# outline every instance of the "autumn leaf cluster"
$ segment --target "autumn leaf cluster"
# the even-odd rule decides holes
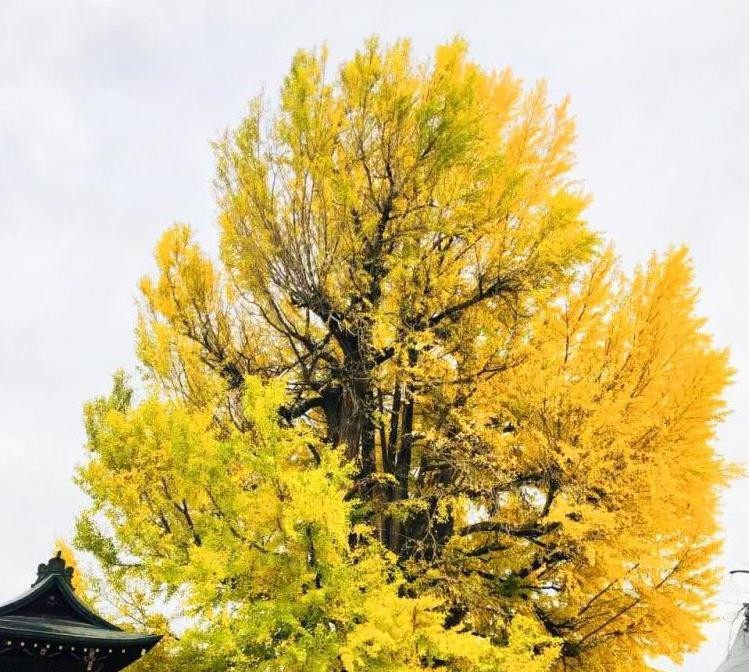
[[[200,248],[186,224],[168,229],[156,248],[157,273],[142,280],[136,346],[142,369],[136,388],[118,373],[112,392],[86,406],[89,457],[76,476],[92,503],[78,524],[77,544],[98,558],[110,597],[126,621],[173,633],[151,665],[173,670],[423,670],[649,670],[648,661],[663,654],[677,661],[699,643],[715,584],[717,497],[731,472],[713,450],[715,428],[725,413],[722,393],[732,374],[726,352],[716,347],[695,311],[697,295],[687,251],[670,249],[628,275],[582,217],[588,198],[570,177],[575,133],[567,102],[550,106],[543,83],[527,89],[510,71],[487,72],[471,61],[461,40],[440,47],[430,62],[416,62],[406,41],[384,46],[372,39],[333,73],[324,50],[296,54],[275,110],[256,98],[241,124],[216,143],[220,248],[217,260]]]

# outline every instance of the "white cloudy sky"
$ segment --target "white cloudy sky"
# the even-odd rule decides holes
[[[730,345],[740,374],[729,396],[734,413],[721,431],[718,449],[733,460],[747,457],[749,421],[748,209],[749,185],[749,3],[723,0],[633,0],[614,3],[597,0],[391,1],[146,2],[0,0],[0,532],[0,599],[27,585],[37,563],[47,557],[54,537],[69,535],[73,518],[84,502],[71,481],[72,468],[82,458],[81,404],[108,388],[110,373],[119,366],[133,369],[134,296],[137,279],[150,268],[151,250],[161,230],[175,220],[192,222],[208,245],[213,243],[212,157],[208,142],[239,117],[248,99],[262,89],[274,93],[295,49],[327,42],[335,59],[351,52],[364,37],[377,32],[387,39],[409,35],[422,55],[457,32],[469,39],[474,58],[490,68],[508,65],[529,81],[546,76],[555,98],[570,92],[579,124],[579,175],[596,197],[589,220],[615,240],[627,264],[645,259],[650,251],[685,241],[692,249],[702,293],[702,308],[720,344]],[[737,482],[725,499],[726,567],[749,566],[749,482]],[[742,596],[727,582],[705,647],[682,668],[692,672],[711,670],[725,652],[729,623]]]

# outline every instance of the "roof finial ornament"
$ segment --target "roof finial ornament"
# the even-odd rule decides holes
[[[67,565],[59,552],[55,557],[39,566],[39,578],[33,588],[8,603],[0,604],[0,671],[63,670],[67,672],[120,672],[155,646],[162,637],[155,635],[126,632],[95,613],[75,595],[69,583],[73,569]]]
[[[46,563],[41,563],[38,567],[36,580],[32,586],[35,586],[50,575],[58,575],[65,579],[69,586],[72,588],[72,580],[74,572],[74,567],[67,567],[61,551],[57,551],[56,556],[52,558]]]

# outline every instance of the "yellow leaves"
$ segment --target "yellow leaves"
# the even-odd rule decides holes
[[[281,433],[278,426],[277,410],[282,405],[286,395],[285,388],[282,381],[277,380],[264,385],[258,377],[249,377],[245,382],[245,389],[243,399],[243,405],[246,419],[254,425],[260,439],[269,436],[277,439]]]
[[[571,543],[578,544],[599,539],[603,530],[609,529],[616,524],[616,513],[597,507],[585,502],[570,501],[565,493],[560,493],[554,500],[545,519],[550,523],[557,523],[563,526],[565,540]]]
[[[546,105],[543,88],[536,89],[525,106],[516,106],[522,85],[507,72],[487,73],[468,60],[466,44],[458,39],[437,49],[433,64],[414,63],[407,40],[383,48],[375,38],[341,67],[339,76],[324,77],[326,55],[300,51],[283,88],[281,114],[268,122],[279,131],[258,136],[257,110],[248,119],[252,132],[241,129],[218,145],[221,199],[222,255],[234,280],[260,304],[266,319],[282,328],[287,322],[299,330],[309,312],[325,323],[331,309],[340,312],[348,305],[356,305],[352,329],[365,313],[389,314],[389,325],[377,333],[393,344],[413,312],[427,317],[440,311],[459,288],[469,297],[479,281],[490,283],[500,267],[525,289],[533,289],[589,253],[592,242],[579,217],[586,200],[557,180],[569,162],[569,146],[574,136],[563,105],[553,115]],[[547,212],[536,205],[551,196],[556,200]],[[277,301],[276,291],[291,298],[290,306]],[[527,275],[513,266],[528,264]],[[528,249],[539,250],[531,259],[525,255]]]
[[[509,672],[521,669],[530,672],[548,672],[559,654],[559,643],[544,632],[533,619],[523,616],[514,617],[509,629],[507,646],[501,648],[493,647],[489,641],[469,634],[444,629],[440,612],[440,602],[433,598],[399,599],[386,588],[372,594],[362,606],[363,623],[355,626],[339,650],[345,672],[354,672],[376,670],[420,670],[427,666],[439,666],[458,671]]]
[[[403,597],[394,558],[372,540],[369,526],[352,524],[352,503],[347,501],[351,469],[338,451],[316,447],[319,462],[302,458],[315,439],[306,429],[282,429],[277,422],[278,406],[286,401],[282,384],[247,379],[244,417],[253,426],[250,432],[219,438],[209,430],[210,417],[151,397],[134,406],[122,405],[122,391],[88,406],[91,460],[79,471],[78,479],[108,519],[104,524],[89,516],[80,520],[78,541],[104,561],[106,571],[119,572],[120,591],[136,591],[138,582],[180,594],[184,612],[211,632],[212,656],[266,670],[420,670],[436,664],[467,672],[524,669],[546,672],[559,647],[527,619],[519,616],[510,628],[508,646],[499,649],[482,636],[444,629],[443,601],[435,596]],[[186,654],[200,641],[190,632],[177,649]],[[122,557],[139,558],[130,570],[122,569]],[[353,549],[348,542],[354,532],[363,542]],[[102,551],[102,544],[119,549],[113,557]]]
[[[475,416],[511,417],[515,426],[510,443],[493,442],[499,459],[517,474],[541,472],[520,498],[504,497],[502,520],[525,516],[526,525],[552,526],[554,532],[540,538],[571,559],[570,567],[538,567],[545,584],[563,585],[561,602],[549,599],[551,617],[580,623],[570,633],[571,642],[582,647],[581,669],[637,669],[644,656],[662,654],[677,659],[699,641],[698,623],[706,617],[706,601],[715,583],[707,567],[719,547],[714,543],[717,492],[729,473],[710,445],[715,425],[724,415],[723,391],[732,374],[725,352],[715,349],[695,312],[696,294],[692,282],[692,267],[683,248],[653,258],[628,279],[618,270],[612,250],[605,251],[566,292],[538,311],[529,326],[524,358],[504,378],[489,380],[476,396]]]
[[[557,638],[549,636],[539,625],[537,621],[527,616],[519,615],[512,619],[509,627],[507,648],[499,651],[499,669],[505,669],[509,672],[520,669],[530,672],[545,672],[552,669],[552,665],[558,661],[561,648],[561,641]]]
[[[72,583],[73,587],[80,599],[87,600],[89,588],[85,577],[80,568],[76,555],[65,540],[61,539],[57,539],[55,543],[55,552],[60,552],[67,567],[74,568]]]
[[[243,122],[216,144],[220,265],[203,252],[183,224],[167,230],[156,250],[157,275],[143,280],[136,342],[146,384],[146,398],[134,404],[121,376],[111,396],[86,406],[90,458],[77,477],[94,504],[79,526],[79,538],[128,586],[180,596],[193,622],[173,651],[181,667],[194,670],[330,671],[447,669],[458,671],[645,671],[647,656],[678,656],[697,642],[713,585],[717,497],[730,472],[713,451],[714,428],[725,412],[722,393],[731,376],[727,353],[714,347],[695,311],[696,293],[686,250],[672,250],[626,276],[582,218],[589,199],[569,177],[575,129],[567,98],[554,106],[543,82],[527,88],[508,70],[490,73],[471,61],[461,39],[438,47],[431,61],[417,61],[407,40],[385,46],[373,37],[334,73],[325,49],[296,54],[275,112],[255,98]]]
[[[216,300],[217,286],[217,278],[213,266],[202,254],[192,241],[189,227],[182,225],[175,225],[163,235],[156,249],[155,256],[160,273],[160,281],[155,285],[148,277],[141,280],[141,290],[146,298],[154,308],[168,318],[174,317],[179,312],[189,310],[195,304],[205,310]]]
[[[316,53],[300,50],[294,57],[289,74],[286,78],[281,90],[281,115],[277,128],[279,140],[287,144],[292,151],[286,158],[298,178],[304,170],[310,169],[314,171],[318,161],[327,159],[330,151],[330,145],[338,128],[341,113],[340,104],[333,96],[332,87],[326,82],[327,48],[322,48]]]
[[[298,599],[320,580],[334,581],[348,551],[349,506],[342,497],[348,481],[336,452],[326,452],[317,468],[301,458],[314,440],[305,430],[282,430],[277,423],[278,404],[284,400],[283,389],[278,383],[266,386],[249,379],[246,398],[247,420],[253,424],[253,433],[218,439],[210,429],[210,416],[186,410],[178,404],[147,399],[134,408],[114,408],[98,401],[90,410],[92,460],[80,470],[78,479],[109,520],[94,533],[91,518],[82,518],[80,539],[94,551],[101,535],[113,534],[114,544],[127,556],[138,557],[143,564],[134,565],[134,576],[173,590],[187,591],[185,604],[202,616],[242,598],[246,591],[275,592],[277,598]]]

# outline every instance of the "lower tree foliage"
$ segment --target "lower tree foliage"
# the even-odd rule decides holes
[[[283,86],[279,112],[268,120],[258,100],[241,126],[217,145],[221,262],[211,261],[182,224],[169,228],[156,249],[157,276],[144,279],[136,345],[142,365],[137,396],[123,374],[117,374],[111,394],[86,405],[89,457],[76,476],[92,505],[78,522],[77,545],[97,556],[104,579],[90,579],[90,598],[111,603],[124,620],[172,635],[140,669],[302,671],[416,670],[645,671],[658,655],[676,660],[699,644],[715,586],[717,496],[731,474],[711,446],[731,371],[726,352],[715,347],[695,311],[697,295],[686,250],[672,250],[626,276],[579,217],[587,200],[568,178],[574,129],[563,105],[549,109],[542,86],[527,91],[508,73],[487,73],[468,61],[461,41],[439,48],[432,64],[414,64],[407,42],[383,48],[373,39],[329,81],[323,53],[299,53]]]
[[[343,461],[341,451],[325,449],[307,428],[282,428],[278,422],[278,409],[284,401],[283,384],[247,379],[243,410],[252,429],[217,438],[210,413],[190,413],[176,403],[151,398],[132,408],[122,376],[117,377],[112,395],[87,407],[86,420],[95,457],[79,472],[79,479],[117,538],[113,541],[85,517],[80,520],[78,542],[101,558],[127,616],[143,627],[164,626],[140,617],[144,607],[177,598],[189,628],[168,647],[175,653],[170,666],[194,670],[411,670],[441,667],[457,670],[546,669],[561,647],[534,618],[518,616],[504,634],[501,646],[466,629],[444,628],[444,599],[437,594],[409,595],[394,556],[375,540],[368,525],[354,523],[354,505],[346,496],[351,486],[351,468]],[[145,660],[142,666],[162,670],[163,661]],[[142,605],[134,612],[126,603]]]

